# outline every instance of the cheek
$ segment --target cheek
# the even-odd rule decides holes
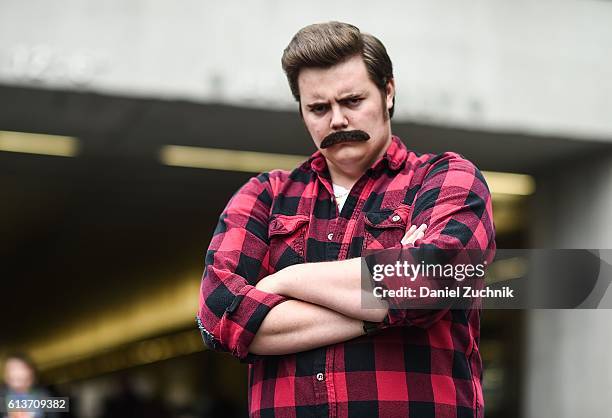
[[[318,144],[323,138],[326,135],[325,124],[321,119],[315,120],[309,119],[311,120],[304,119],[304,122],[307,129],[311,136]]]
[[[353,120],[354,124],[359,126],[365,128],[365,130],[371,129],[376,127],[383,119],[382,111],[380,107],[375,107],[370,106],[366,109],[362,109],[364,110],[354,115]]]

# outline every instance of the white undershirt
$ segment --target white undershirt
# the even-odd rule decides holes
[[[341,212],[345,202],[349,194],[350,190],[336,184],[332,184],[333,188],[333,190],[336,200],[338,208],[338,212]]]

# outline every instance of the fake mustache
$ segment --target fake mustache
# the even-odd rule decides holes
[[[330,134],[323,139],[320,145],[320,148],[327,148],[336,144],[344,142],[363,142],[369,140],[370,138],[369,134],[361,130],[354,130],[350,131],[337,131]]]

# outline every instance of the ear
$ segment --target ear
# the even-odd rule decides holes
[[[393,102],[395,95],[395,86],[394,79],[392,78],[387,81],[386,88],[386,105],[388,110],[392,108],[393,106]]]

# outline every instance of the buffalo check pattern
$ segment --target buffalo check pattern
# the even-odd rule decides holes
[[[340,214],[334,201],[331,180],[324,157],[318,151],[292,172],[277,170],[251,178],[232,198],[221,215],[206,255],[197,321],[205,343],[209,348],[228,353],[249,364],[249,414],[253,417],[375,417],[451,418],[481,417],[485,414],[482,390],[482,364],[479,350],[480,310],[392,310],[376,332],[345,342],[291,355],[277,356],[258,356],[248,353],[249,345],[268,312],[286,298],[258,290],[254,286],[261,278],[292,264],[359,257],[364,250],[396,247],[409,225],[428,224],[427,234],[413,245],[428,245],[446,249],[477,249],[493,255],[495,248],[491,198],[484,178],[474,165],[456,153],[420,154],[408,150],[399,138],[394,136],[384,156],[371,167],[353,187]]]

